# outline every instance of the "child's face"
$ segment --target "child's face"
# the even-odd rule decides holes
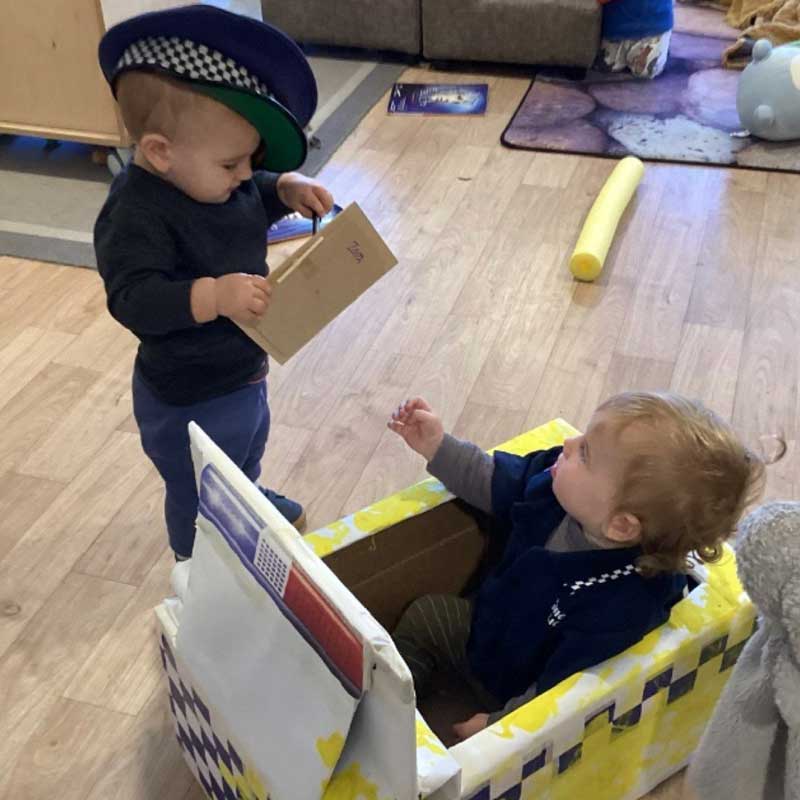
[[[179,135],[169,142],[169,164],[163,176],[195,201],[206,203],[225,203],[241,182],[248,180],[252,177],[251,158],[260,143],[259,133],[242,117],[219,103],[209,100],[191,111],[188,119],[182,120]]]
[[[622,539],[615,528],[625,520],[612,519],[616,492],[622,471],[624,452],[624,436],[616,435],[609,411],[601,411],[594,414],[584,435],[565,440],[563,451],[551,469],[554,495],[567,513],[579,522],[590,537],[608,539],[618,542],[626,542]]]

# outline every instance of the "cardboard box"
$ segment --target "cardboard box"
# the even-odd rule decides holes
[[[352,203],[318,233],[312,237],[269,275],[273,293],[268,311],[256,323],[239,325],[243,330],[279,363],[283,364],[397,263],[396,258],[356,203]]]
[[[187,762],[211,798],[242,797],[251,800],[359,800],[370,797],[404,800],[504,800],[523,797],[545,800],[635,800],[687,763],[742,647],[754,630],[754,610],[739,584],[730,548],[719,563],[694,568],[695,588],[673,608],[669,621],[620,655],[573,676],[466,741],[446,748],[416,706],[411,678],[388,633],[407,602],[425,591],[458,591],[480,560],[483,544],[477,525],[438,481],[430,479],[302,537],[195,425],[190,431],[201,495],[194,558],[174,568],[175,595],[156,608],[162,631],[161,647],[177,734]],[[550,447],[576,431],[557,419],[501,446],[517,454]]]
[[[383,532],[380,537],[369,537],[329,554],[323,560],[385,629],[392,631],[406,606],[420,596],[432,593],[459,593],[476,570],[485,548],[485,540],[474,518],[452,502],[399,522]]]

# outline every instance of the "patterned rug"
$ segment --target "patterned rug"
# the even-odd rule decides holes
[[[800,173],[800,142],[774,143],[731,135],[742,130],[736,107],[736,95],[739,72],[721,68],[721,54],[734,38],[684,30],[673,32],[669,58],[664,72],[654,80],[638,80],[629,76],[591,71],[578,78],[553,70],[543,70],[538,73],[502,137],[503,144],[513,148],[591,154],[617,158],[632,154],[644,159],[725,165]]]

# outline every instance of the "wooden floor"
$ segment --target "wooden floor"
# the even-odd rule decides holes
[[[421,393],[441,412],[448,428],[487,447],[558,415],[582,427],[599,400],[620,389],[668,387],[701,398],[732,421],[751,443],[776,431],[789,440],[789,456],[770,470],[770,496],[797,499],[798,361],[800,310],[796,208],[800,179],[792,175],[650,164],[599,282],[578,286],[571,278],[566,263],[583,218],[613,165],[610,161],[504,149],[498,139],[528,84],[522,79],[492,78],[489,114],[475,119],[387,117],[380,102],[321,174],[341,205],[357,199],[400,258],[401,264],[284,368],[274,367],[271,378],[272,436],[264,466],[268,484],[305,502],[312,527],[328,522],[423,477],[423,464],[384,428],[390,409],[407,396]],[[135,340],[107,316],[99,277],[92,271],[0,258],[0,765],[0,798],[73,800],[175,800],[200,798],[175,744],[161,680],[152,609],[167,593],[170,567],[162,515],[162,487],[141,450],[131,414],[129,380]],[[678,798],[680,777],[653,797]]]

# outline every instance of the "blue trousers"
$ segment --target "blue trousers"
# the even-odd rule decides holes
[[[248,385],[229,394],[186,406],[170,405],[159,399],[145,383],[135,368],[133,376],[133,407],[144,451],[154,464],[166,484],[165,519],[171,547],[178,556],[191,557],[194,541],[198,499],[188,433],[188,422],[195,421],[227,455],[238,465],[249,479],[256,482],[260,474],[260,463],[266,447],[270,424],[266,380]]]

